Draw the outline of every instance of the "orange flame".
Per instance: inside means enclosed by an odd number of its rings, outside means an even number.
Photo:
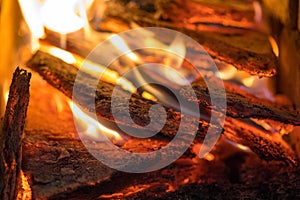
[[[273,37],[269,36],[269,41],[271,45],[273,52],[276,56],[277,58],[279,55],[279,48],[277,43]]]
[[[31,200],[32,198],[32,191],[29,184],[28,179],[24,174],[22,170],[21,171],[20,173],[21,177],[21,188],[18,190],[17,199],[24,200]]]
[[[100,134],[104,134],[111,139],[118,142],[122,141],[123,139],[119,133],[104,126],[84,112],[75,104],[73,102],[69,101],[69,105],[72,111],[75,118],[74,120],[75,120],[80,127],[78,128],[82,129],[81,131],[85,133],[83,134],[89,138],[90,138],[94,139],[98,141],[102,141],[103,135]]]

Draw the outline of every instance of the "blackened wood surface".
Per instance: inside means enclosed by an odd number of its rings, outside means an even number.
[[[14,73],[11,85],[3,123],[3,126],[1,138],[0,170],[1,175],[0,176],[1,199],[6,200],[11,200],[15,199],[20,185],[20,174],[22,159],[22,147],[23,132],[25,124],[27,109],[29,102],[29,90],[31,74],[25,70],[18,68]]]

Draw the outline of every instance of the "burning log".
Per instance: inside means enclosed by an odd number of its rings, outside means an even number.
[[[276,69],[278,65],[276,57],[272,51],[272,48],[268,41],[268,37],[267,35],[249,30],[240,31],[232,28],[224,34],[222,34],[224,28],[217,27],[215,31],[200,31],[193,27],[186,21],[190,20],[179,21],[184,18],[178,17],[179,13],[185,13],[183,9],[187,8],[176,1],[169,1],[165,4],[158,1],[148,1],[142,6],[134,1],[118,1],[110,1],[108,4],[105,15],[108,21],[112,19],[121,23],[127,24],[128,29],[137,27],[131,24],[134,22],[140,26],[152,26],[170,28],[181,32],[189,36],[201,44],[208,53],[215,58],[221,60],[234,66],[238,69],[245,71],[253,75],[271,77],[276,74]],[[199,6],[199,11],[204,8],[211,9],[209,5],[190,0],[182,3],[193,10]],[[157,19],[153,16],[160,12],[156,4],[164,4],[158,7],[164,8],[162,12],[172,19],[167,20]],[[224,2],[217,4],[217,5],[226,11],[227,16],[231,16],[230,14],[234,9],[224,6]],[[218,15],[218,11],[214,11],[219,21],[225,20],[227,25],[228,21],[222,14]],[[249,15],[242,12],[237,19],[245,19]],[[194,17],[199,19],[201,22],[201,13],[195,11],[196,15]],[[116,30],[116,26],[109,31],[118,32],[123,31],[127,28],[122,28],[122,30]],[[214,18],[208,18],[213,21],[205,22],[206,23],[214,23]],[[241,20],[240,23],[244,24],[248,20]],[[169,8],[175,6],[175,10]]]
[[[1,138],[0,170],[1,176],[0,186],[1,190],[1,199],[15,199],[20,185],[20,175],[22,155],[22,143],[23,133],[27,109],[29,101],[29,84],[31,76],[31,73],[27,73],[27,71],[17,68],[13,76],[13,79],[10,87],[10,91],[5,114],[3,122],[3,126]]]
[[[129,24],[132,18],[139,19],[151,20],[163,23],[168,23],[175,24],[179,27],[184,27],[192,30],[201,31],[210,29],[213,30],[215,25],[216,26],[246,28],[255,28],[255,12],[252,1],[247,2],[243,1],[218,1],[210,2],[190,0],[184,1],[175,0],[169,1],[153,0],[155,1],[147,0],[142,3],[132,0],[128,1],[120,0],[116,0],[106,3],[106,9],[104,14],[104,18],[101,18],[96,14],[93,19],[96,28],[103,25],[98,23],[100,18],[105,25],[107,17],[122,18]],[[120,17],[120,12],[122,12],[124,17]],[[131,13],[126,11],[128,11],[135,13],[135,17]],[[95,9],[97,9],[97,1],[95,4]]]
[[[271,134],[269,131],[257,132],[246,126],[248,128],[243,128],[244,124],[242,122],[240,128],[237,123],[231,123],[233,119],[225,123],[225,129],[233,140],[241,142],[253,148],[258,155],[268,160],[280,160],[293,165],[297,165],[297,159],[290,147],[286,145],[282,139],[274,139],[267,134]],[[242,98],[243,92],[231,88],[225,85],[227,89],[229,102],[227,115],[240,118],[257,116],[255,117],[268,118],[273,115],[277,115],[274,119],[284,122],[288,122],[294,124],[299,124],[299,121],[292,111],[278,109],[274,104],[267,101],[263,101],[259,104],[259,100],[255,101],[252,99]],[[38,51],[27,64],[31,68],[39,73],[50,84],[61,91],[70,98],[72,97],[73,85],[78,70],[73,66],[63,62],[63,61],[48,54]],[[111,95],[114,85],[103,82],[100,82],[96,94],[96,111],[99,117],[114,121],[110,107]],[[147,124],[148,120],[148,111],[151,106],[155,105],[155,102],[142,98],[137,95],[132,95],[131,103],[129,108],[131,115],[136,122],[141,125]],[[161,132],[172,137],[176,133],[180,119],[192,122],[192,117],[186,116],[180,116],[180,113],[169,108],[165,107],[168,116],[164,127]],[[196,91],[199,97],[204,99],[204,103],[200,102],[201,106],[208,110],[210,106],[209,102],[206,98],[208,94],[205,88],[197,82],[199,88]],[[201,119],[201,123],[202,127],[199,127],[198,133],[202,139],[205,135],[207,126],[209,121]],[[140,128],[129,122],[124,119],[124,121],[115,121],[118,123],[136,128]],[[242,109],[244,106],[250,109],[254,108],[257,113]],[[188,99],[183,89],[180,93],[189,100],[198,101],[197,99]],[[84,97],[77,99],[79,104],[84,103]],[[82,96],[86,96],[84,86],[82,90]],[[120,91],[119,96],[121,98],[124,91]],[[92,104],[86,109],[92,109]],[[233,108],[235,104],[238,104],[237,108]],[[127,108],[120,106],[120,109],[127,109]],[[82,86],[87,85],[81,82]],[[267,143],[270,147],[266,148]],[[280,116],[285,112],[284,116]],[[243,134],[239,133],[243,130]],[[236,124],[236,127],[231,125]]]
[[[225,84],[225,89],[227,93],[228,108],[227,113],[230,116],[238,118],[247,118],[251,117],[258,118],[273,119],[278,121],[295,125],[300,125],[299,116],[297,112],[283,108],[267,100],[263,100],[245,92],[232,84]],[[72,90],[78,69],[71,65],[66,63],[61,60],[41,51],[38,51],[27,64],[31,68],[36,71],[53,86],[61,91],[70,98],[72,98]],[[218,79],[211,78],[212,83],[216,86],[214,91],[208,91],[206,85],[203,81],[197,81],[192,84],[199,99],[192,98],[191,91],[184,88],[180,91],[181,95],[186,99],[192,102],[196,102],[206,109],[210,109],[210,101],[209,92],[219,93],[218,86],[220,83]],[[100,96],[97,97],[97,104],[103,100],[110,100],[110,99],[114,85],[101,81],[97,93]],[[142,98],[134,94],[132,102],[140,103],[138,110],[142,109],[147,110],[155,104],[153,101]],[[111,109],[104,109],[98,110],[101,114],[101,116],[113,121],[111,114],[104,113]],[[169,113],[173,113],[172,118],[176,121],[175,119],[179,118],[179,113],[171,109]],[[94,78],[88,75],[87,74],[87,79],[93,80]],[[103,104],[103,109],[110,105]],[[97,105],[96,109],[101,107]],[[145,120],[142,116],[139,118]],[[92,109],[91,105],[88,109]],[[138,113],[133,113],[138,116]],[[148,119],[146,122],[140,122],[143,123],[147,123]]]
[[[290,124],[300,126],[299,113],[291,108],[287,109],[287,108],[275,103],[268,100],[259,98],[243,90],[236,85],[228,82],[223,82],[226,91],[227,111],[227,115],[234,118],[250,118],[267,119],[271,119],[282,122],[286,124]],[[196,102],[201,105],[210,106],[210,93],[212,93],[216,96],[222,96],[221,91],[217,88],[220,88],[221,80],[211,77],[210,80],[215,87],[214,91],[208,91],[205,83],[202,79],[192,83],[195,92],[198,98],[196,99],[192,96],[190,91],[183,89],[181,91],[181,95],[186,99],[193,102]],[[220,101],[224,100],[225,99],[220,99]]]
[[[78,69],[72,65],[68,64],[57,58],[45,53],[38,51],[27,64],[27,66],[36,71],[50,84],[61,91],[70,98],[72,98],[73,87],[78,71]],[[125,117],[122,121],[117,121],[118,124],[135,128],[140,129],[140,130],[149,123],[149,114],[148,112],[151,107],[157,103],[140,97],[133,93],[130,100],[130,113],[135,123]],[[96,112],[99,117],[115,122],[115,120],[111,112],[111,98],[113,90],[115,86],[109,83],[101,81],[98,85],[96,93]],[[173,109],[165,107],[167,115],[166,123],[161,132],[170,136],[174,136],[178,130],[179,125],[181,120],[185,120],[188,123],[193,123],[194,119],[193,117],[186,116],[182,118],[180,113],[173,110]],[[85,84],[88,82],[96,79],[86,73],[85,80],[80,80],[80,84],[82,88],[83,93],[81,97],[75,99],[79,105],[84,105],[86,110],[94,111],[94,105],[86,105],[86,99],[90,94],[84,94],[88,86]],[[206,135],[204,129],[208,127],[207,121],[201,120],[199,130],[201,129],[203,133],[198,133],[203,136]],[[122,98],[129,93],[121,88],[118,92],[118,98],[122,99]],[[154,123],[158,123],[165,121],[164,116],[157,114]],[[127,105],[121,104],[117,106],[119,110],[128,110]],[[188,126],[185,130],[189,130]]]

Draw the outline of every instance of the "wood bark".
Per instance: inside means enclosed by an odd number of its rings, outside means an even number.
[[[29,101],[29,84],[31,76],[31,73],[29,73],[25,70],[17,68],[13,76],[12,82],[10,88],[9,96],[4,117],[3,122],[3,126],[1,138],[0,168],[1,177],[0,175],[1,200],[2,199],[6,200],[10,199],[11,200],[16,199],[19,185],[20,187],[20,174],[22,159],[22,143],[23,133],[25,122],[26,114]]]
[[[118,172],[103,165],[90,155],[79,139],[73,121],[72,114],[67,104],[68,98],[45,82],[37,73],[33,72],[31,84],[31,94],[25,129],[26,136],[23,142],[23,164],[22,169],[29,181],[34,199],[139,199],[155,199],[159,198],[166,199],[170,197],[179,198],[183,196],[187,198],[200,197],[212,198],[226,195],[237,199],[241,194],[250,198],[273,197],[294,199],[298,191],[299,181],[298,168],[291,168],[284,164],[276,162],[265,162],[258,158],[255,154],[244,152],[229,143],[224,144],[224,140],[220,140],[211,152],[214,158],[211,162],[205,159],[198,159],[197,155],[188,152],[178,160],[166,168],[149,173],[137,174]],[[170,139],[158,134],[156,138],[138,139],[130,139],[121,147],[126,150],[137,152],[152,152],[166,145]],[[96,150],[100,150],[105,146],[98,141],[94,146]],[[63,110],[57,109],[57,97],[62,102]],[[197,144],[189,149],[197,154],[197,150],[193,150]],[[239,125],[235,122],[231,122],[233,128]],[[278,186],[283,184],[282,189],[278,191]],[[267,153],[269,148],[265,147]]]
[[[179,13],[185,13],[184,9],[203,10],[212,10],[213,15],[220,21],[224,20],[228,22],[226,17],[231,16],[231,12],[235,13],[234,9],[230,8],[226,3],[219,4],[220,9],[223,10],[218,16],[218,9],[214,10],[207,4],[190,0],[186,2],[174,1],[168,1],[167,3],[163,1],[149,1],[143,6],[135,1],[118,1],[110,1],[106,9],[105,16],[102,23],[107,24],[124,24],[128,26],[121,26],[121,30],[118,30],[117,26],[113,26],[105,27],[104,30],[109,30],[114,32],[118,32],[133,28],[138,24],[139,26],[146,27],[150,26],[170,28],[181,32],[189,36],[201,44],[210,55],[215,58],[231,64],[240,70],[245,71],[253,75],[271,77],[275,75],[278,64],[277,60],[268,41],[268,36],[264,34],[250,30],[243,30],[231,28],[226,28],[224,32],[224,26],[216,26],[218,28],[210,29],[199,30],[193,27],[186,18],[191,16],[183,16],[183,18],[178,17]],[[195,11],[191,15],[199,20],[210,21],[204,23],[215,23],[214,18],[205,19],[201,19],[201,17],[205,18],[206,14],[201,15],[201,11]],[[247,24],[245,20],[240,20],[248,17],[248,14],[241,12],[240,17],[236,21],[240,21],[241,24]],[[166,20],[154,16],[158,13],[169,16]],[[252,8],[252,4],[250,4],[249,8]],[[133,21],[136,25],[131,25]],[[223,4],[228,6],[221,6]]]
[[[241,118],[256,117],[269,119],[270,118],[278,120],[286,123],[299,124],[299,121],[292,111],[288,110],[280,109],[272,103],[267,101],[260,101],[250,95],[251,98],[246,98],[242,91],[235,90],[225,85],[227,89],[227,94],[229,101],[227,114],[229,115],[224,127],[231,139],[249,146],[260,156],[268,160],[280,160],[292,165],[297,165],[297,159],[294,153],[291,149],[280,137],[272,136],[271,131],[260,131],[260,129],[253,128],[242,120],[240,124],[238,120],[232,123],[233,117]],[[37,52],[27,64],[31,68],[36,71],[50,84],[61,91],[70,98],[72,97],[73,85],[78,70],[73,66],[62,61],[61,60],[43,52]],[[115,121],[111,113],[111,95],[114,85],[102,82],[98,86],[96,93],[96,111],[99,117],[111,121]],[[136,123],[143,126],[149,122],[149,108],[157,103],[143,98],[133,94],[129,108],[131,116]],[[193,131],[188,128],[188,124],[194,122],[193,117],[183,115],[169,108],[165,107],[168,116],[165,125],[161,131],[164,134],[173,137],[176,133],[180,120],[185,120],[187,127],[185,127],[187,131]],[[209,102],[206,98],[208,94],[206,88],[197,82],[194,83],[200,88],[194,87],[196,92],[202,101],[200,103],[202,108],[209,110],[210,106]],[[84,105],[85,97],[91,94],[86,94],[86,83],[89,83],[87,78],[82,83],[81,97],[75,100],[80,104]],[[199,123],[203,126],[198,128],[198,133],[199,137],[204,139],[209,121],[202,119]],[[142,130],[143,128],[127,121],[126,117],[116,123]],[[188,95],[184,96],[186,92],[180,91],[187,100],[198,102],[198,99],[189,99]],[[123,110],[128,109],[127,106],[120,103],[119,109]],[[118,97],[121,100],[125,91],[120,91]],[[92,110],[94,105],[85,105],[87,109]],[[156,120],[163,120],[158,114]],[[219,129],[224,128],[217,125],[212,125]],[[271,147],[266,149],[266,144]],[[218,92],[217,88],[212,92]],[[244,107],[249,108],[244,110]],[[282,115],[285,111],[287,113]]]

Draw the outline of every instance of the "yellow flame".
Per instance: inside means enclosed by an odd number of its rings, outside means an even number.
[[[166,65],[174,68],[177,69],[181,68],[181,66],[184,60],[186,53],[186,48],[183,39],[180,37],[176,37],[170,45],[167,50],[167,51],[171,53],[167,57],[165,65],[166,63]]]
[[[80,124],[84,130],[85,135],[90,137],[94,139],[99,139],[103,133],[110,138],[111,138],[117,141],[121,141],[122,139],[121,135],[117,132],[113,130],[109,129],[101,124],[96,120],[91,117],[82,111],[77,105],[70,101],[69,100],[69,105],[72,111],[75,118],[76,122],[80,123]]]
[[[240,149],[244,151],[249,151],[250,150],[249,147],[239,144],[236,144],[236,146]]]
[[[67,63],[72,64],[76,63],[76,60],[72,53],[66,51],[59,48],[53,47],[52,46],[49,50],[49,53],[61,59]]]
[[[236,74],[237,73],[237,69],[233,66],[228,64],[229,65],[227,65],[223,68],[221,70],[217,71],[216,76],[224,80],[229,80],[233,78]]]
[[[212,161],[216,158],[215,157],[213,154],[209,153],[203,158],[206,159],[208,161]]]
[[[79,1],[75,0],[46,0],[42,6],[41,11],[41,17],[45,26],[50,29],[60,33],[65,34],[76,31],[82,28],[83,28],[84,24],[85,24],[84,19],[77,15],[76,10],[77,8],[78,10]]]
[[[122,52],[127,52],[126,56],[132,60],[132,61],[139,62],[140,60],[138,56],[134,53],[131,50],[122,38],[118,35],[115,34],[113,35],[109,38],[110,42]]]
[[[4,93],[5,103],[6,105],[9,97],[9,91],[7,91]]]
[[[242,83],[247,87],[252,87],[254,83],[255,79],[255,77],[253,76],[248,76],[250,77],[246,77],[241,80]]]
[[[21,178],[21,188],[18,190],[17,199],[22,200],[31,200],[32,198],[32,191],[30,187],[30,185],[27,178],[24,174],[22,170],[21,170],[20,174]]]
[[[279,55],[279,48],[277,43],[273,37],[269,36],[269,41],[271,45],[273,52],[278,58]]]
[[[23,14],[25,20],[31,32],[35,38],[40,38],[44,36],[44,32],[43,23],[40,16],[39,15],[39,10],[41,7],[41,5],[39,1],[33,0],[18,0]]]
[[[150,100],[157,101],[157,100],[153,95],[149,93],[144,91],[142,94],[142,97]]]

